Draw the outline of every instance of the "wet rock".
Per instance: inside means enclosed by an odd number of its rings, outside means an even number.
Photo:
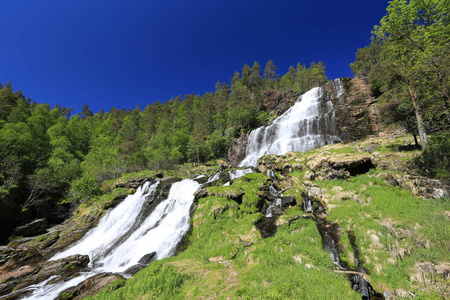
[[[1,300],[14,300],[19,299],[28,295],[29,293],[30,295],[32,291],[23,290],[19,290],[19,291],[14,292],[4,296],[0,297]],[[0,289],[0,295],[3,295],[2,291]]]
[[[143,256],[138,262],[139,264],[146,265],[150,264],[150,262],[154,261],[156,258],[156,252],[152,252]]]
[[[271,115],[278,116],[284,113],[288,109],[292,106],[298,97],[298,95],[296,95],[291,92],[282,92],[274,90],[266,90],[261,92],[263,100],[260,104],[259,110],[265,110],[270,111]]]
[[[139,264],[135,264],[137,265],[134,265],[128,268],[123,272],[126,274],[128,274],[133,276],[134,275],[138,272],[146,266],[144,266]]]
[[[246,154],[246,150],[248,139],[248,134],[244,134],[239,137],[239,138],[234,140],[229,148],[227,156],[229,162],[233,165],[237,165],[245,158]]]
[[[117,274],[101,273],[87,279],[81,283],[62,292],[56,299],[59,300],[67,300],[71,299],[76,300],[82,299],[96,294],[100,292],[102,288],[111,283],[119,279],[123,284],[119,284],[116,288],[123,286],[126,280],[120,275]]]
[[[207,182],[208,181],[208,177],[204,175],[199,175],[201,176],[194,177],[196,178],[192,179],[200,184],[203,184]]]
[[[286,207],[293,206],[297,204],[296,202],[296,198],[293,196],[284,196],[279,198],[281,198],[281,203],[282,207]]]
[[[165,178],[158,179],[156,180],[160,182],[159,186],[160,185],[162,187],[173,184],[173,183],[181,181],[183,179],[176,177],[163,177]]]
[[[152,195],[147,196],[147,200],[149,204],[154,202],[159,203],[159,201],[167,199],[168,196],[170,191],[171,186],[173,183],[181,181],[183,179],[176,177],[166,177],[161,179],[156,180],[160,182],[157,188],[155,195],[156,196]]]
[[[22,226],[16,227],[13,231],[14,235],[19,236],[30,237],[38,235],[46,232],[46,230],[48,227],[48,223],[47,219],[43,218],[44,219],[37,219],[29,223]]]
[[[201,189],[196,192],[195,192],[194,196],[194,200],[196,203],[199,199],[204,198],[209,196],[208,191],[205,189]]]
[[[265,217],[259,222],[255,224],[258,229],[260,230],[262,238],[272,237],[275,236],[277,229],[276,223],[277,217]]]
[[[57,280],[63,280],[71,276],[72,274],[77,273],[86,268],[89,262],[89,257],[86,255],[74,255],[54,261],[41,262],[32,266],[32,265],[19,266],[21,265],[19,264],[14,265],[10,260],[9,265],[4,265],[0,270],[0,293],[5,294],[9,293],[15,289],[21,289],[33,284],[43,281],[54,275],[60,275]]]

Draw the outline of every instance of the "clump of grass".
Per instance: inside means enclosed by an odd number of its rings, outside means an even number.
[[[178,272],[175,267],[165,264],[161,261],[154,261],[151,265],[135,275],[134,277],[128,280],[124,286],[114,290],[110,288],[106,288],[100,293],[89,298],[90,299],[103,299],[107,300],[122,299],[184,299],[181,288],[186,277]]]

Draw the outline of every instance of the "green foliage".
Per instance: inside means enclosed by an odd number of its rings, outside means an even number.
[[[88,201],[96,196],[100,195],[100,187],[95,177],[86,174],[86,175],[73,181],[72,181],[70,189],[70,194],[72,198],[81,200],[83,202]]]
[[[428,148],[423,151],[412,164],[419,168],[420,172],[424,175],[433,178],[445,179],[450,181],[450,134],[446,133],[446,134],[439,135],[432,137]]]
[[[325,74],[325,67],[322,62],[319,61],[319,63],[311,63],[309,68],[299,63],[297,65],[297,69],[290,65],[288,72],[283,76],[282,76],[279,84],[280,86],[279,88],[284,91],[293,91],[301,94],[316,86],[320,86],[326,83],[328,80]]]
[[[399,0],[390,1],[387,10],[387,15],[382,18],[379,25],[375,26],[373,32],[373,40],[369,47],[358,49],[355,62],[351,64],[353,72],[358,76],[368,76],[374,88],[384,93],[383,97],[389,101],[385,111],[395,111],[394,120],[406,123],[408,130],[414,134],[418,133],[420,137],[420,142],[424,150],[428,144],[427,133],[448,130],[448,125],[450,121],[450,100],[449,96],[450,76],[449,60],[450,54],[450,23],[448,18],[449,6],[448,1],[430,0],[413,0],[409,1]]]

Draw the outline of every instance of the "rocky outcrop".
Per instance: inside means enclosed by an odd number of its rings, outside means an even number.
[[[409,190],[412,194],[428,199],[448,198],[450,194],[450,186],[446,184],[442,181],[436,179],[432,179],[420,176],[406,174],[398,175],[400,174],[388,173],[379,173],[377,176],[387,182],[391,185],[396,186],[401,186],[404,188]]]
[[[241,161],[245,158],[246,154],[246,150],[248,138],[248,134],[244,133],[237,139],[233,140],[233,141],[228,150],[228,152],[227,156],[228,160],[231,165],[238,165],[240,161]]]
[[[343,78],[345,91],[344,96],[339,99],[337,98],[331,99],[336,109],[335,114],[335,118],[336,126],[339,132],[339,137],[345,142],[349,142],[362,139],[368,136],[373,135],[381,131],[381,126],[379,120],[379,112],[375,105],[376,101],[370,86],[367,80],[356,78]],[[326,90],[332,87],[325,86],[325,90]]]
[[[282,92],[274,90],[267,90],[262,92],[263,101],[260,104],[259,110],[266,110],[270,112],[273,117],[277,117],[283,113],[293,105],[296,100],[298,96],[291,92]]]
[[[351,176],[367,173],[370,169],[375,168],[373,156],[362,153],[354,154],[350,156],[345,154],[327,155],[313,155],[309,156],[306,165],[309,169],[315,173],[315,177],[321,176],[327,179],[345,179]]]
[[[89,257],[86,255],[73,255],[58,260],[43,262],[32,265],[25,265],[15,264],[12,260],[5,264],[0,269],[0,295],[4,295],[11,292],[45,280],[53,276],[58,276],[51,281],[53,282],[61,281],[78,273],[86,268],[89,262]]]

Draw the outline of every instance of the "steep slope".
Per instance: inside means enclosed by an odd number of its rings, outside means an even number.
[[[362,297],[351,288],[362,289],[357,284],[362,277],[367,280],[371,299],[394,299],[418,297],[425,299],[445,298],[449,296],[448,284],[450,265],[448,261],[449,237],[445,227],[448,222],[448,199],[434,199],[432,194],[447,193],[446,187],[420,177],[409,175],[405,172],[407,163],[418,151],[407,152],[397,151],[400,146],[413,142],[411,137],[375,138],[349,145],[335,144],[304,153],[293,152],[280,156],[273,155],[262,158],[259,162],[275,172],[269,178],[263,173],[253,173],[234,180],[230,186],[210,186],[200,193],[192,219],[192,228],[184,251],[173,257],[152,263],[116,291],[106,290],[92,299],[154,298],[171,299],[193,298],[244,299],[358,299]],[[267,186],[274,186],[284,194],[274,236],[263,239],[258,226],[271,199]],[[324,245],[324,236],[317,224],[317,220],[326,220],[325,228],[335,228],[339,267]],[[305,212],[308,200],[312,204],[309,213]]]

